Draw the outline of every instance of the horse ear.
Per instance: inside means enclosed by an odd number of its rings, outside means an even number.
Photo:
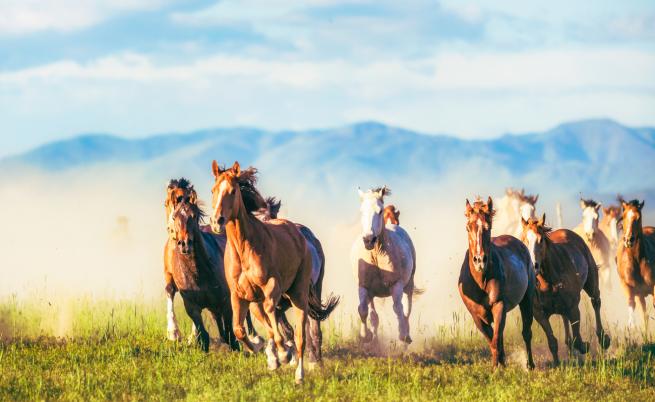
[[[533,197],[533,201],[532,203],[533,205],[536,204],[539,198],[539,194],[538,194]]]
[[[468,199],[466,199],[465,214],[467,216],[469,216],[472,210],[471,204],[470,203]]]
[[[596,206],[595,209],[597,213],[599,209],[600,209],[602,205],[603,204],[599,202]]]
[[[580,205],[581,209],[585,209],[586,208],[586,204],[584,200],[584,199],[581,198],[580,201]]]
[[[539,227],[540,226],[543,226],[545,222],[546,216],[545,212],[544,212],[541,218],[538,222]]]
[[[221,173],[220,168],[216,160],[213,160],[212,165],[212,171],[216,179],[217,178],[218,178]]]
[[[235,175],[235,176],[239,176],[241,172],[240,166],[238,162],[239,161],[235,161],[232,167],[232,170]]]
[[[396,219],[398,219],[400,215],[400,211],[399,210],[395,210],[395,215]]]
[[[645,203],[645,200],[643,200],[640,204],[639,207],[639,209],[640,211],[643,207]]]
[[[526,227],[527,226],[529,222],[526,220],[521,216],[521,221],[522,227]]]
[[[493,201],[491,197],[489,195],[488,198],[487,203],[488,209],[488,211],[491,215],[493,212]]]

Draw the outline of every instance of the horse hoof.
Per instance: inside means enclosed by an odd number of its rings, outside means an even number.
[[[267,366],[270,371],[272,371],[277,370],[280,366],[280,364],[276,358],[269,358],[271,357],[267,358]]]
[[[253,348],[253,353],[257,353],[262,350],[265,345],[264,339],[259,336],[255,336],[253,337],[249,337],[250,343],[252,344]]]
[[[303,384],[304,380],[301,378],[296,378],[295,380],[295,384],[300,386],[301,385]]]
[[[365,336],[362,337],[360,334],[360,340],[365,343],[370,343],[373,339],[373,334],[371,331],[367,331],[365,335]]]
[[[533,370],[535,369],[535,365],[534,362],[530,361],[528,361],[527,364],[527,369],[529,370]]]
[[[404,336],[406,337],[401,337],[400,340],[406,344],[408,345],[412,343],[412,340],[410,336],[408,335]]]
[[[586,354],[588,352],[590,344],[587,342],[580,342],[575,344],[575,349],[579,351],[578,352],[582,354]]]
[[[181,334],[179,330],[177,329],[173,330],[168,330],[167,333],[167,338],[168,340],[177,342],[178,341],[181,339]]]
[[[610,345],[611,341],[611,339],[608,335],[604,334],[600,337],[600,344],[603,349],[608,349]]]
[[[289,348],[282,352],[278,351],[278,360],[283,364],[288,364],[291,360],[293,355],[292,350],[293,349]]]

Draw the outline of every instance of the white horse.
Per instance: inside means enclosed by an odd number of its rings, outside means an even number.
[[[605,234],[599,227],[600,213],[601,204],[591,199],[587,200],[581,198],[580,205],[582,212],[582,222],[572,230],[583,238],[590,250],[598,267],[601,284],[607,288],[611,288],[610,275],[610,264],[611,248],[610,241]]]
[[[368,342],[377,337],[379,321],[374,302],[374,297],[393,297],[393,309],[398,319],[399,339],[407,344],[412,342],[409,331],[409,318],[412,306],[412,297],[415,292],[414,277],[416,266],[416,253],[412,242],[406,231],[396,224],[384,225],[384,196],[391,194],[387,186],[363,192],[359,190],[362,233],[355,240],[350,253],[355,276],[358,282],[359,304],[358,310],[361,321],[360,335],[363,341]],[[367,324],[370,305],[370,322],[373,332],[368,329]],[[406,294],[406,314],[403,302],[403,294]]]
[[[498,207],[494,219],[493,236],[497,236],[505,234],[513,235],[515,237],[520,238],[523,230],[521,223],[522,218],[527,221],[536,217],[535,205],[540,195],[525,195],[524,188],[519,191],[508,187],[504,196],[498,199],[497,203]]]

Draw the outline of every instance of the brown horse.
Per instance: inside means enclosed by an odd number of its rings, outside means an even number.
[[[553,231],[544,225],[545,213],[541,219],[522,220],[523,231],[522,240],[528,248],[536,274],[537,288],[534,305],[534,317],[543,329],[547,337],[550,350],[555,364],[559,364],[558,351],[558,343],[549,321],[550,315],[557,314],[563,316],[567,345],[575,347],[580,353],[586,353],[589,347],[588,343],[582,341],[580,330],[580,314],[579,307],[581,290],[584,290],[591,299],[595,314],[596,332],[600,344],[605,350],[610,344],[610,339],[603,329],[600,316],[601,301],[598,280],[598,270],[592,254],[581,237],[569,230],[561,229]],[[574,338],[570,339],[569,322],[571,323]]]
[[[653,296],[653,301],[655,305],[655,227],[649,226],[644,227],[642,223],[642,210],[645,203],[634,200],[628,202],[621,200],[622,207],[623,233],[623,241],[619,243],[617,254],[618,275],[628,299],[629,311],[629,327],[634,326],[635,299],[638,298],[643,314],[645,330],[648,331],[648,317],[645,299],[649,295]]]
[[[611,248],[609,240],[599,226],[601,204],[591,199],[580,199],[580,205],[582,212],[582,222],[572,230],[581,237],[585,242],[592,254],[599,271],[601,282],[606,288],[611,288],[610,277],[610,264]]]
[[[311,284],[314,288],[316,295],[320,300],[322,293],[322,284],[325,271],[325,257],[321,243],[311,230],[307,227],[301,224],[295,223],[297,228],[305,238],[312,257],[312,269]],[[322,334],[320,321],[313,319],[310,315],[306,331],[309,348],[309,364],[321,363],[322,358]],[[291,306],[287,298],[281,298],[277,311],[281,325],[281,329],[286,342],[288,343],[293,340],[293,330],[286,317],[285,313]],[[258,217],[265,221],[273,219],[278,219],[278,214],[281,207],[281,201],[273,197],[266,197],[266,204],[267,207],[259,212]],[[328,304],[336,303],[339,301],[330,295]]]
[[[225,255],[225,267],[234,315],[233,322],[236,337],[249,351],[254,352],[254,347],[247,337],[243,325],[248,306],[253,303],[253,313],[266,328],[269,341],[266,351],[269,369],[277,369],[281,363],[288,363],[290,348],[286,347],[278,327],[279,323],[276,308],[282,296],[288,298],[296,313],[295,337],[297,365],[294,379],[300,384],[304,377],[304,353],[306,336],[307,314],[320,321],[326,319],[337,304],[323,306],[311,285],[312,263],[306,240],[293,222],[281,219],[263,222],[254,216],[253,212],[265,206],[261,196],[255,187],[257,170],[252,167],[242,171],[237,161],[230,169],[223,169],[213,160],[212,169],[216,181],[212,189],[213,197],[211,223],[214,230],[220,232],[225,229],[227,237],[227,247]]]
[[[384,209],[384,223],[387,224],[399,225],[399,221],[400,211],[396,209],[397,208],[393,205],[387,205]]]
[[[209,335],[204,326],[201,313],[204,308],[209,310],[217,324],[221,338],[234,350],[238,350],[239,346],[232,330],[232,311],[229,304],[229,292],[223,267],[223,253],[226,238],[201,231],[200,222],[204,215],[202,211],[197,205],[184,199],[178,202],[170,217],[172,226],[171,238],[167,242],[165,248],[165,265],[170,268],[172,282],[168,286],[172,287],[180,292],[187,313],[192,320],[195,328],[198,333],[197,340],[204,351],[208,351],[209,343]],[[168,295],[174,294],[175,290],[171,290]],[[169,296],[169,304],[173,297]]]
[[[505,363],[503,336],[506,314],[519,304],[522,318],[522,333],[528,357],[527,366],[534,369],[534,364],[531,348],[533,312],[533,300],[535,279],[528,249],[517,239],[508,235],[491,238],[492,217],[494,213],[492,200],[489,196],[487,204],[480,200],[475,201],[473,205],[466,201],[466,211],[468,239],[468,249],[462,265],[458,284],[460,295],[466,307],[472,316],[477,327],[487,340],[491,349],[494,368]]]
[[[199,208],[197,194],[192,184],[185,178],[169,180],[165,202],[168,237],[164,258],[164,271],[165,289],[167,296],[167,334],[169,340],[178,341],[181,337],[174,309],[174,297],[178,290],[174,277],[175,268],[173,255],[177,239],[174,222],[174,215],[177,205],[182,202],[186,202]],[[219,271],[223,272],[222,264],[225,241],[225,235],[214,235],[221,246],[219,250],[221,256],[217,259],[220,264]],[[246,318],[249,331],[255,343],[260,344],[261,340],[255,331],[249,313]],[[189,337],[189,343],[197,341],[200,335],[195,323],[193,323]],[[199,224],[200,230],[206,233],[212,233],[210,226]],[[221,322],[216,322],[221,334],[226,333],[225,324]],[[216,311],[226,307],[224,303],[223,307],[215,305],[211,308]],[[227,342],[229,338],[233,339],[234,335],[230,333],[227,337],[223,337],[223,341]]]

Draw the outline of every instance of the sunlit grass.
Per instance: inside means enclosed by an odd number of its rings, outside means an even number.
[[[0,367],[0,400],[184,399],[201,400],[394,400],[653,400],[655,396],[655,346],[614,332],[615,343],[607,354],[595,351],[586,357],[569,356],[558,369],[549,367],[550,358],[540,328],[534,327],[538,369],[529,372],[524,369],[523,344],[515,322],[509,322],[506,345],[510,363],[505,369],[493,371],[489,362],[489,352],[480,335],[473,330],[467,316],[455,314],[449,324],[416,329],[415,344],[407,351],[392,341],[385,340],[378,348],[361,346],[354,333],[355,325],[329,323],[325,328],[325,363],[323,368],[308,372],[304,386],[293,385],[293,371],[287,366],[276,372],[268,372],[263,355],[252,356],[231,352],[215,344],[207,355],[185,342],[175,343],[165,340],[165,313],[163,303],[74,299],[60,304],[24,301],[11,298],[0,303]],[[188,319],[180,319],[183,332],[189,333]]]

